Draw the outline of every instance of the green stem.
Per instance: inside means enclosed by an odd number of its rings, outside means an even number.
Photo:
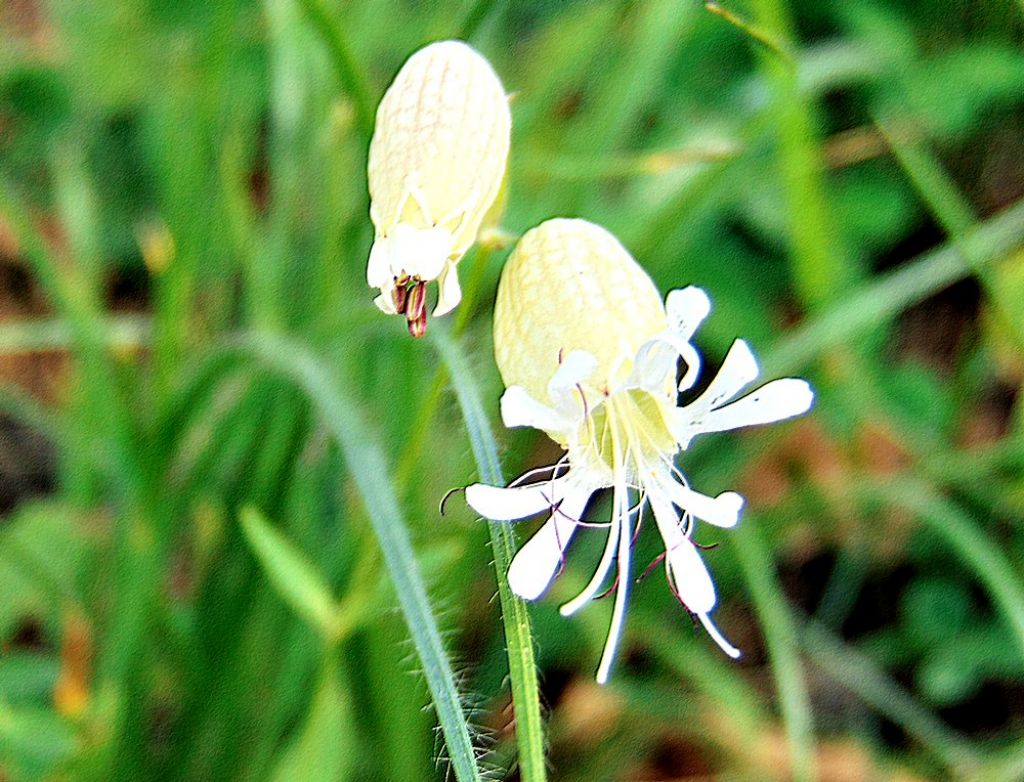
[[[397,486],[405,487],[412,473],[418,464],[429,439],[431,428],[441,402],[447,378],[445,365],[436,368],[423,404],[419,408],[415,419],[408,429],[410,433],[403,454],[398,463],[395,474]],[[479,246],[473,258],[474,263],[468,282],[465,286],[463,299],[454,316],[455,320],[451,335],[453,339],[458,337],[467,325],[472,314],[473,306],[485,276],[486,268],[493,252],[489,247]]]
[[[815,779],[814,762],[814,740],[811,709],[801,661],[798,653],[795,624],[787,603],[775,575],[775,568],[763,541],[755,519],[748,517],[740,530],[730,538],[740,566],[749,587],[759,618],[781,703],[782,715],[790,748],[792,768],[791,778],[800,781]]]
[[[832,302],[853,278],[853,269],[836,250],[836,233],[830,225],[820,149],[817,143],[813,108],[801,93],[796,69],[791,61],[781,57],[773,50],[761,51],[760,65],[772,97],[771,113],[778,137],[778,165],[789,224],[789,234],[794,278],[801,300],[812,309],[824,309],[824,305]],[[795,51],[789,10],[785,0],[755,0],[754,5],[761,30],[783,51]]]
[[[488,527],[493,555],[507,649],[521,776],[524,782],[542,782],[546,779],[543,727],[532,635],[526,604],[513,595],[507,583],[506,574],[515,551],[515,538],[508,524],[489,522]],[[496,444],[472,374],[457,345],[444,329],[435,324],[431,333],[436,347],[448,369],[470,440],[480,479],[485,483],[500,486],[504,485]]]

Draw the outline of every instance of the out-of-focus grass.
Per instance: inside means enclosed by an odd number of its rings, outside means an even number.
[[[1018,779],[1022,766],[1024,450],[1020,297],[1024,289],[1024,29],[1018,4],[735,1],[716,14],[695,2],[351,3],[299,0],[158,3],[21,1],[0,8],[0,404],[6,417],[41,431],[52,444],[53,491],[20,503],[0,523],[0,779],[443,779],[451,757],[461,778],[516,765],[505,635],[499,605],[487,529],[453,496],[442,519],[436,505],[445,492],[496,469],[479,405],[496,421],[499,383],[490,352],[489,311],[505,251],[475,250],[462,264],[473,293],[455,315],[460,335],[416,344],[372,306],[363,271],[370,239],[364,166],[372,108],[404,58],[424,42],[469,32],[514,94],[510,196],[502,228],[516,235],[550,215],[582,215],[618,233],[663,289],[699,283],[716,303],[700,343],[713,365],[737,334],[751,340],[767,369],[808,375],[819,393],[813,416],[773,430],[720,438],[686,454],[686,472],[710,492],[736,486],[748,495],[747,528],[702,539],[721,594],[718,624],[746,653],[734,664],[698,634],[655,576],[634,588],[622,658],[606,689],[590,681],[609,613],[601,602],[567,621],[554,608],[582,580],[593,541],[582,540],[552,595],[531,607],[553,778],[565,781],[670,777]],[[544,444],[530,434],[494,429],[506,476],[538,463]],[[393,583],[398,548],[425,574],[429,606],[410,580]],[[18,475],[15,443],[0,437],[0,470]],[[656,556],[656,540],[638,540],[639,562]],[[426,610],[441,634],[417,635]]]

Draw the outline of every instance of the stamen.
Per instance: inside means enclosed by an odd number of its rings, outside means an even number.
[[[408,297],[408,290],[405,283],[400,283],[396,278],[396,284],[392,291],[393,303],[397,314],[405,314]]]
[[[588,428],[588,437],[593,438],[592,423],[590,416],[588,404],[585,393],[580,383],[576,383],[575,386],[579,393],[582,401],[584,419]]]
[[[425,310],[417,319],[408,319],[407,324],[410,335],[414,338],[418,339],[425,335],[427,324],[427,316]]]
[[[616,576],[613,582],[609,588],[603,592],[595,596],[593,599],[595,601],[603,599],[615,592],[618,586],[620,578],[620,574],[616,574]]]
[[[656,557],[636,580],[636,583],[638,583],[648,576],[654,569],[666,559],[667,555],[667,551],[666,551]]]
[[[643,509],[645,501],[645,497],[641,495],[636,505],[631,508],[630,513],[632,516],[633,511],[636,510],[637,520],[633,535],[631,542],[631,546],[635,546],[638,539],[643,522]]]
[[[416,279],[408,286],[405,312],[409,333],[415,338],[420,338],[425,334],[427,325],[426,296],[426,286],[423,281]]]
[[[515,479],[509,484],[509,488],[517,487],[526,483],[528,479],[535,475],[551,471],[552,475],[550,480],[553,481],[564,476],[564,471],[560,475],[559,472],[563,467],[567,473],[569,458],[567,453],[557,461],[554,465],[538,467],[531,470]]]
[[[466,487],[454,487],[444,494],[439,504],[439,514],[444,517],[446,510],[446,504],[448,500],[453,494],[466,491]]]

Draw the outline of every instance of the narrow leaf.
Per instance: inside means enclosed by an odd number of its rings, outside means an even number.
[[[285,537],[271,526],[258,511],[250,507],[242,510],[240,516],[242,528],[248,543],[278,595],[327,639],[332,638],[335,624],[335,609],[330,590],[310,560]]]
[[[315,405],[328,430],[340,447],[356,487],[363,500],[421,664],[439,720],[456,779],[460,782],[480,779],[475,752],[450,661],[444,648],[399,503],[388,477],[391,473],[380,449],[370,435],[357,409],[311,351],[301,344],[267,332],[243,339],[235,348],[255,357],[275,371],[292,379]]]
[[[301,730],[280,759],[271,778],[273,782],[302,782],[306,780],[321,780],[333,782],[351,778],[356,756],[355,738],[350,704],[339,685],[338,663],[330,654],[326,660],[321,681]]]

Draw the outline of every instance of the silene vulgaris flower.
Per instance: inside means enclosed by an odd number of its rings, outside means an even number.
[[[711,497],[692,489],[675,464],[675,457],[701,435],[787,419],[808,411],[814,396],[804,379],[777,379],[747,393],[760,371],[747,343],[736,339],[710,385],[685,406],[677,404],[678,394],[694,388],[702,363],[691,339],[711,309],[707,295],[696,286],[670,291],[664,305],[651,279],[612,235],[597,225],[578,219],[552,219],[524,234],[502,274],[494,314],[495,357],[506,388],[500,403],[505,426],[539,428],[567,451],[556,464],[527,473],[505,488],[476,483],[465,490],[468,504],[491,520],[518,520],[545,512],[550,518],[516,553],[506,577],[513,592],[528,601],[540,597],[560,570],[568,546],[577,533],[606,535],[605,548],[593,576],[579,595],[560,607],[562,615],[571,615],[605,590],[613,563],[615,599],[610,627],[596,680],[606,682],[622,629],[631,576],[631,551],[645,514],[650,513],[665,545],[664,568],[670,590],[730,657],[740,656],[709,618],[716,601],[715,587],[693,537],[698,521],[726,529],[737,525],[744,499],[730,490]],[[611,488],[610,519],[593,519],[584,514],[593,493]]]
[[[461,300],[456,264],[476,240],[482,221],[500,192],[509,153],[511,120],[507,97],[499,78],[485,58],[464,42],[452,40],[433,43],[414,53],[400,70],[379,104],[368,160],[370,214],[376,233],[368,259],[367,283],[381,292],[374,302],[384,313],[405,315],[411,335],[420,337],[426,330],[427,283],[439,281],[435,317],[450,312]]]

